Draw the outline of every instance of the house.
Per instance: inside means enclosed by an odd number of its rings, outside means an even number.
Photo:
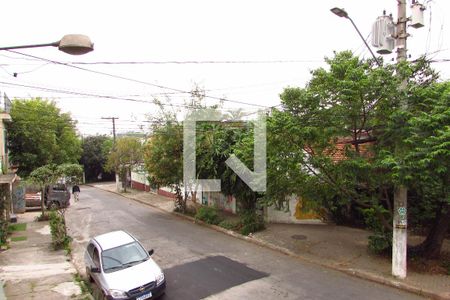
[[[172,188],[168,187],[164,187],[158,188],[151,185],[148,179],[149,175],[142,165],[134,168],[131,172],[131,188],[138,190],[155,193],[156,194],[161,195],[166,197],[175,198],[175,192]]]
[[[9,113],[11,108],[11,102],[7,95],[0,93],[0,196],[1,220],[8,222],[10,219],[15,222],[16,218],[13,202],[13,189],[18,183],[18,177],[10,167],[8,155],[7,140],[7,129],[6,124],[11,121],[11,117]],[[23,200],[23,207],[25,207]]]

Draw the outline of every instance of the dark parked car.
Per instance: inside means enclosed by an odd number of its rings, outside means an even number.
[[[49,209],[54,209],[65,208],[69,206],[70,205],[70,201],[71,195],[69,190],[65,184],[54,184],[56,185],[51,185],[46,187],[45,197],[44,200],[45,206]]]

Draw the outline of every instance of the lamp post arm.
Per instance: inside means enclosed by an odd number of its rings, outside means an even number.
[[[0,47],[0,51],[3,50],[21,49],[26,48],[31,48],[46,47],[50,46],[57,47],[59,46],[60,41],[57,41],[57,42],[42,44],[25,45],[19,46],[18,46]]]
[[[348,18],[351,22],[354,27],[359,35],[370,52],[378,66],[381,67],[381,63],[380,63],[375,55],[369,46],[359,30],[353,20],[347,15],[346,18]]]

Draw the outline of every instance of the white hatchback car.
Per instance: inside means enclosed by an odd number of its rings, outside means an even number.
[[[153,250],[146,251],[139,241],[127,232],[123,231],[114,231],[97,236],[89,241],[85,254],[86,273],[89,279],[95,283],[103,293],[104,298],[109,299],[133,299],[140,300],[157,298],[164,293],[166,286],[164,274],[159,266],[155,263],[151,257]]]

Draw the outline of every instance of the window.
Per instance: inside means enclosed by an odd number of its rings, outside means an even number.
[[[88,245],[87,250],[89,255],[92,260],[93,258],[93,253],[95,248],[94,243],[93,245],[92,243]]]
[[[93,256],[93,261],[96,266],[99,267],[100,267],[100,259],[98,249],[94,247],[93,255],[92,258]]]
[[[105,272],[117,270],[121,268],[127,267],[132,265],[140,263],[148,259],[148,254],[142,246],[137,242],[133,242],[128,244],[117,247],[103,251],[102,256],[103,268]]]

